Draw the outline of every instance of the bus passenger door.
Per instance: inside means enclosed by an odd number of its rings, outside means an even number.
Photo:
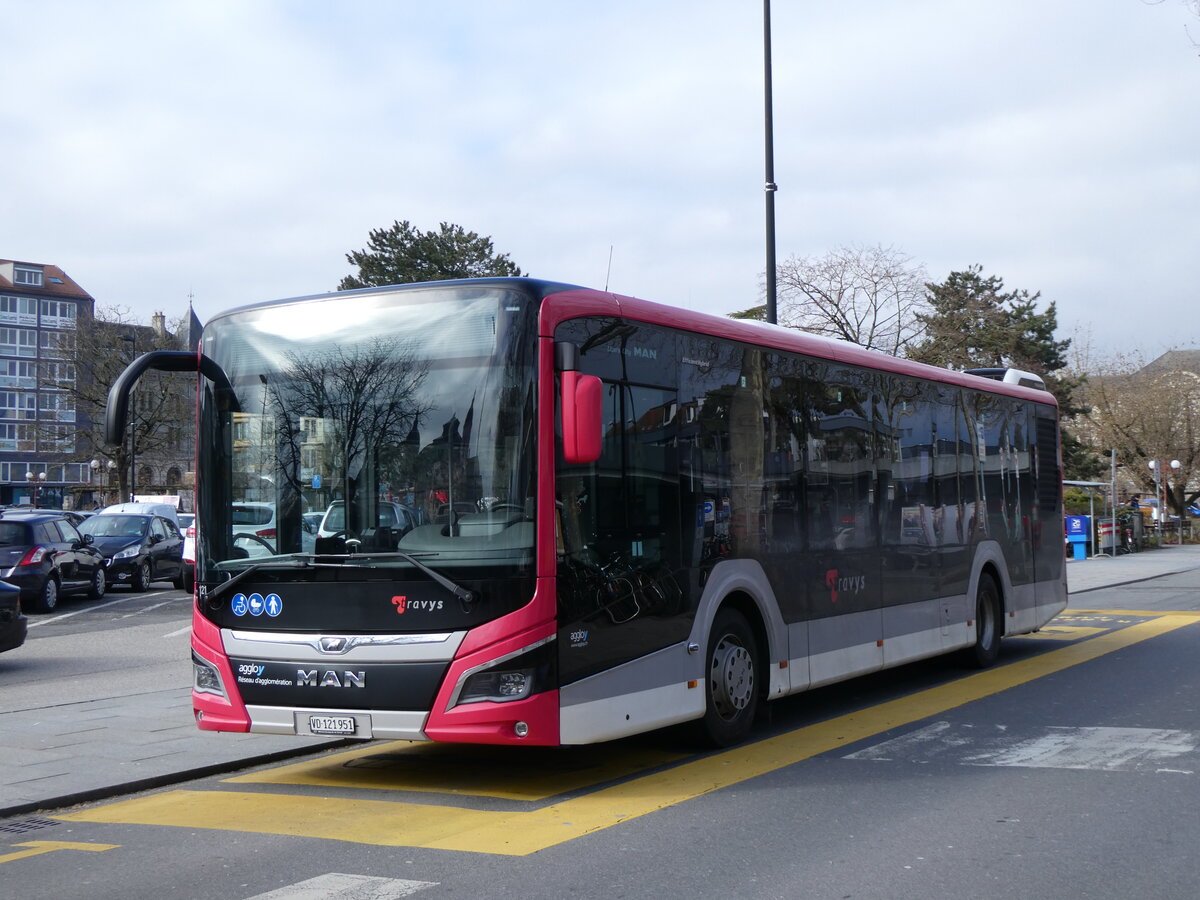
[[[805,496],[806,522],[806,567],[810,604],[809,645],[811,684],[816,685],[881,668],[884,661],[877,504],[872,376],[862,370],[816,360],[810,364],[807,387]]]

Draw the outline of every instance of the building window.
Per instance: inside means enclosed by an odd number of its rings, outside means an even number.
[[[36,364],[31,361],[7,360],[0,360],[0,387],[37,388]]]
[[[43,285],[43,273],[41,268],[25,267],[18,266],[14,268],[14,284],[39,287]]]
[[[42,384],[64,387],[73,387],[76,380],[76,372],[74,363],[46,362],[42,364]],[[5,369],[0,361],[0,380],[3,376]],[[20,362],[19,366],[32,366],[32,363]]]
[[[41,427],[40,440],[40,450],[46,452],[59,452],[64,453],[73,452],[75,443],[74,438],[75,431],[73,427],[60,425],[45,425]]]
[[[0,355],[12,356],[37,357],[37,332],[29,329],[2,327],[0,331]]]
[[[0,422],[0,450],[28,452],[35,452],[35,432],[32,425],[24,424],[13,424],[5,422]],[[9,480],[1,476],[0,480]]]
[[[40,418],[68,422],[75,420],[75,407],[73,398],[69,394],[49,393],[41,393],[40,398]]]
[[[37,325],[37,301],[33,298],[8,295],[0,295],[0,322],[31,325]]]
[[[73,332],[61,332],[41,331],[40,336],[40,344],[44,355],[56,357],[67,357],[75,350],[76,336]]]
[[[41,300],[39,305],[43,324],[53,327],[74,327],[77,313],[77,306],[73,302],[49,300]]]
[[[36,394],[12,391],[0,391],[0,420],[36,419]]]

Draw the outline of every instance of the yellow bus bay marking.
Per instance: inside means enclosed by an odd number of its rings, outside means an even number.
[[[681,761],[691,755],[641,748],[620,748],[598,757],[593,748],[554,748],[482,746],[396,741],[225,779],[228,784],[278,784],[460,794],[530,802],[636,775],[640,772]]]
[[[218,791],[172,791],[55,817],[61,820],[187,827],[311,837],[386,846],[401,846],[508,855],[527,855],[843,747],[1098,658],[1115,651],[1200,621],[1200,612],[1159,617],[914,694],[627,781],[529,811],[492,811],[385,801]]]
[[[96,852],[100,852],[118,848],[122,845],[52,841],[31,841],[12,845],[10,846],[29,848],[1,855],[0,856],[0,864],[60,850],[76,850]]]

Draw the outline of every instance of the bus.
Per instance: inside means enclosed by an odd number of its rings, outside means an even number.
[[[705,743],[722,747],[743,741],[767,703],[797,692],[936,655],[956,653],[976,667],[994,663],[1003,637],[1036,631],[1066,606],[1058,416],[1055,400],[1033,376],[1000,370],[977,375],[934,368],[776,326],[722,318],[566,284],[517,277],[422,283],[323,294],[245,306],[211,319],[195,351],[154,351],[132,362],[110,389],[105,437],[120,441],[131,388],[147,369],[197,373],[196,560],[192,646],[194,721],[204,730],[521,745],[584,745],[684,723]]]

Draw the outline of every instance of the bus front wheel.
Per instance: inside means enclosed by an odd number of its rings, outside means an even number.
[[[715,746],[729,746],[740,742],[748,736],[754,721],[759,699],[757,641],[745,617],[734,609],[722,609],[716,616],[709,637],[705,676],[706,696],[706,711],[700,723],[700,736],[703,742]]]
[[[990,575],[981,574],[977,591],[975,623],[975,643],[965,651],[965,662],[973,668],[987,668],[995,662],[999,654],[1002,622],[1000,593],[995,581]]]

